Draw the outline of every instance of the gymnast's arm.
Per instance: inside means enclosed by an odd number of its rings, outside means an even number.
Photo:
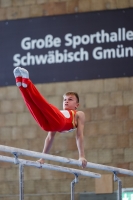
[[[79,160],[83,161],[82,162],[82,167],[85,168],[87,164],[87,160],[85,159],[84,148],[84,138],[83,134],[84,128],[85,119],[85,115],[82,111],[78,111],[77,114],[77,120],[78,124],[76,134],[76,141],[79,154]]]
[[[48,134],[45,140],[44,145],[43,152],[41,153],[48,153],[53,143],[55,134],[57,133],[55,132],[48,132]],[[40,159],[36,162],[40,162],[42,164],[45,162],[44,159],[40,158],[42,159]]]

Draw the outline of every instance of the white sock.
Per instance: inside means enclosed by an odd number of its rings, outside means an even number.
[[[13,71],[15,78],[20,77],[21,77],[21,73],[20,72],[19,67],[16,67]],[[21,82],[16,82],[16,84],[19,88],[22,84]]]

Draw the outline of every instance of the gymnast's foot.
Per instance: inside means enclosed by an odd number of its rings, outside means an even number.
[[[45,160],[41,158],[42,159],[40,159],[35,162],[39,162],[40,164],[44,164],[45,162]]]
[[[26,69],[22,68],[19,68],[20,74],[21,72],[22,80],[22,85],[25,89],[28,85],[27,81],[29,78],[29,73]]]
[[[22,84],[22,76],[19,69],[21,67],[16,67],[13,71],[16,81],[16,84],[19,88]]]

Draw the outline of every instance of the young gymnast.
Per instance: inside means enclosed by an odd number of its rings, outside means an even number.
[[[63,95],[63,110],[60,110],[53,105],[50,104],[39,92],[29,78],[29,72],[25,69],[20,67],[16,67],[13,72],[16,80],[16,84],[19,88],[23,98],[30,112],[34,118],[43,130],[48,131],[48,134],[45,140],[44,144],[43,153],[48,153],[52,145],[56,132],[68,132],[74,130],[72,129],[76,129],[76,141],[79,154],[79,160],[82,161],[82,167],[85,168],[87,163],[84,153],[84,148],[83,133],[85,120],[85,116],[83,112],[81,111],[77,111],[77,109],[79,105],[79,97],[77,93],[73,92],[67,92],[67,93]],[[37,160],[42,164],[45,162],[44,159]]]

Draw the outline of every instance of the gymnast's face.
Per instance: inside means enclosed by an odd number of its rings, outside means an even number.
[[[77,99],[75,95],[67,95],[62,98],[64,98],[63,101],[63,109],[66,110],[76,110],[78,108],[79,104],[77,101]]]

